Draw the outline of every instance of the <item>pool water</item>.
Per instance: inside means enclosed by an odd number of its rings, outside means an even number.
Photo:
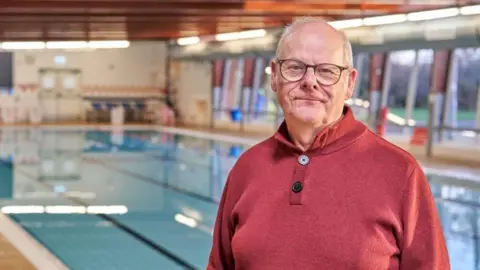
[[[248,147],[243,145],[172,133],[160,132],[153,129],[119,130],[78,128],[67,128],[23,129],[5,128],[0,130],[0,207],[11,217],[71,269],[204,269],[207,263],[217,208],[228,172],[238,157]],[[479,265],[478,221],[480,202],[479,185],[473,182],[430,174],[429,179],[435,196],[447,239],[453,269],[477,269]]]

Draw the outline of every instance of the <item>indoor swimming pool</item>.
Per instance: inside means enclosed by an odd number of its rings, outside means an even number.
[[[248,146],[239,141],[234,143],[221,139],[212,139],[147,128],[138,128],[125,130],[104,128],[4,128],[0,130],[0,204],[1,210],[49,250],[70,269],[204,269],[207,263],[216,211],[228,172],[239,156]],[[453,269],[471,270],[478,269],[480,262],[479,224],[480,208],[480,184],[473,180],[459,179],[438,175],[428,175],[434,193],[447,240]]]

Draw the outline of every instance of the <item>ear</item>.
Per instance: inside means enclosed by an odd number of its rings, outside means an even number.
[[[272,88],[273,92],[277,92],[277,82],[278,70],[278,66],[277,64],[273,59],[270,64],[271,72],[271,90]]]
[[[356,82],[358,74],[358,71],[354,68],[352,68],[349,73],[348,78],[348,85],[347,90],[345,94],[345,100],[347,100],[351,98],[355,89]]]

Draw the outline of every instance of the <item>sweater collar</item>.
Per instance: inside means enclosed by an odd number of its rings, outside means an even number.
[[[365,126],[356,120],[350,107],[345,104],[343,112],[343,117],[336,123],[323,129],[317,134],[311,147],[305,152],[310,152],[327,153],[335,151],[353,142],[368,129]],[[285,120],[284,120],[278,129],[274,136],[275,140],[282,145],[296,152],[302,152],[293,142],[289,134]]]

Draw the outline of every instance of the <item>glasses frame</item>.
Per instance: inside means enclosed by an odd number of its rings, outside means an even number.
[[[335,66],[336,67],[340,69],[340,73],[337,79],[334,83],[330,84],[326,84],[320,83],[320,82],[316,75],[315,76],[317,80],[318,83],[324,86],[330,86],[334,85],[338,83],[342,75],[343,71],[351,69],[348,67],[340,66],[335,64],[329,63],[322,63],[315,65],[310,65],[306,64],[301,61],[294,59],[277,59],[277,61],[276,61],[279,65],[279,72],[284,79],[290,82],[298,82],[302,80],[310,67],[313,68],[315,75],[315,71],[318,66],[327,65]],[[286,61],[293,61],[301,63],[306,66],[304,74],[301,76],[299,80],[295,80],[293,81],[286,78],[285,77],[282,72],[282,64]]]

